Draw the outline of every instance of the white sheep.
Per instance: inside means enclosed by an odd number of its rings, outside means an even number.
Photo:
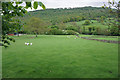
[[[29,44],[32,45],[32,43]]]
[[[29,43],[26,44],[29,45]]]
[[[25,45],[32,45],[32,43],[29,43],[25,42]]]

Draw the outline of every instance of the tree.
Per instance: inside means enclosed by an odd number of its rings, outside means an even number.
[[[45,29],[47,25],[46,26],[45,22],[38,18],[34,17],[32,17],[29,23],[29,28],[31,28],[32,32],[34,32],[36,34],[36,38],[38,34],[43,32],[44,34],[44,29]]]
[[[109,20],[109,23],[108,26],[110,27],[111,26],[110,30],[111,30],[111,33],[113,33],[117,35],[120,35],[120,1],[116,2],[114,0],[113,1],[108,1],[108,7],[104,4],[104,6],[102,6],[105,9],[108,10],[109,14],[114,17],[112,17],[113,19],[111,19],[110,18],[108,19]],[[116,31],[114,32],[114,31]],[[117,32],[117,34],[116,33]],[[117,30],[117,31],[116,30]],[[113,34],[112,35],[113,35]]]
[[[105,16],[101,16],[100,18],[102,25],[105,19]]]
[[[23,16],[26,12],[27,14],[27,10],[25,9],[32,8],[37,9],[38,5],[42,7],[44,10],[45,8],[45,7],[43,3],[41,2],[33,2],[35,3],[29,2],[25,2],[26,6],[25,7],[20,5],[24,2],[18,2],[14,1],[13,3],[13,1],[11,2],[2,2],[2,35],[0,37],[2,38],[2,42],[1,45],[5,47],[9,47],[7,46],[10,45],[10,41],[16,42],[15,41],[13,38],[8,37],[10,36],[5,35],[11,31],[13,32],[17,30],[17,31],[21,29],[18,21],[17,23],[14,17],[19,16]],[[15,3],[15,6],[14,4]]]
[[[62,22],[56,25],[60,28],[58,29],[65,30],[66,25]]]
[[[82,25],[89,25],[90,23],[90,21],[89,20],[85,20],[85,23]]]

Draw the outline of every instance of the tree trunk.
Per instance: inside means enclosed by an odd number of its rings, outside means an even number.
[[[18,32],[18,36],[19,38],[19,34]]]

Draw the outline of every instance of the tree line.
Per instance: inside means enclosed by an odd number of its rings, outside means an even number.
[[[101,7],[93,7],[89,6],[89,7],[76,8],[72,8],[68,9],[67,8],[49,9],[44,10],[36,11],[29,12],[21,18],[25,23],[27,25],[24,25],[24,32],[26,33],[35,34],[39,34],[56,35],[63,35],[70,34],[68,35],[75,34],[86,34],[103,35],[119,35],[118,28],[119,27],[114,27],[116,26],[111,23],[115,23],[115,16],[110,14],[108,11],[109,11],[109,9],[105,9]],[[90,24],[94,24],[94,21],[97,21],[97,23],[103,26],[107,26],[107,28],[102,28],[98,25],[93,26],[93,25]],[[75,22],[85,22],[80,25],[79,25]],[[34,21],[35,17],[38,23],[35,23]],[[112,9],[113,12],[117,11],[116,9]],[[70,25],[65,25],[68,23],[73,23]],[[31,26],[32,23],[35,26]],[[37,30],[33,29],[36,28]],[[113,22],[110,22],[111,21]],[[113,25],[110,25],[111,24]]]

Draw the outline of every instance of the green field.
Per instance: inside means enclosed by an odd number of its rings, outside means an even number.
[[[92,39],[96,39],[107,40],[118,41],[118,38],[94,38]]]
[[[5,49],[4,47],[2,48],[3,52],[2,57],[3,61],[2,65],[3,69],[3,78],[116,78],[118,75],[118,44],[108,43],[100,42],[91,40],[87,40],[79,38],[75,39],[77,37],[73,35],[70,35],[70,38],[67,38],[67,35],[40,35],[36,38],[33,38],[36,36],[32,35],[25,35],[23,36],[17,37],[13,37],[16,39],[16,42],[11,44],[8,48]],[[33,44],[34,45],[30,46],[25,45],[25,42],[32,42]]]
[[[104,25],[95,20],[91,20],[91,22],[94,22],[89,24],[91,25],[85,25],[86,29],[88,27],[96,27],[94,28],[98,27],[104,30],[105,29],[109,28],[108,27],[107,25]],[[77,25],[79,26],[84,26],[83,25],[85,22],[85,20],[77,22],[75,22]],[[71,26],[73,24],[71,23],[75,23],[74,22],[70,22],[66,23],[67,26]],[[81,28],[82,28],[83,27],[81,27]]]
[[[87,37],[93,39],[108,40],[117,41],[119,41],[119,37],[117,36],[103,36],[99,35],[101,36],[95,35],[83,35],[81,34],[78,36],[83,37]]]

